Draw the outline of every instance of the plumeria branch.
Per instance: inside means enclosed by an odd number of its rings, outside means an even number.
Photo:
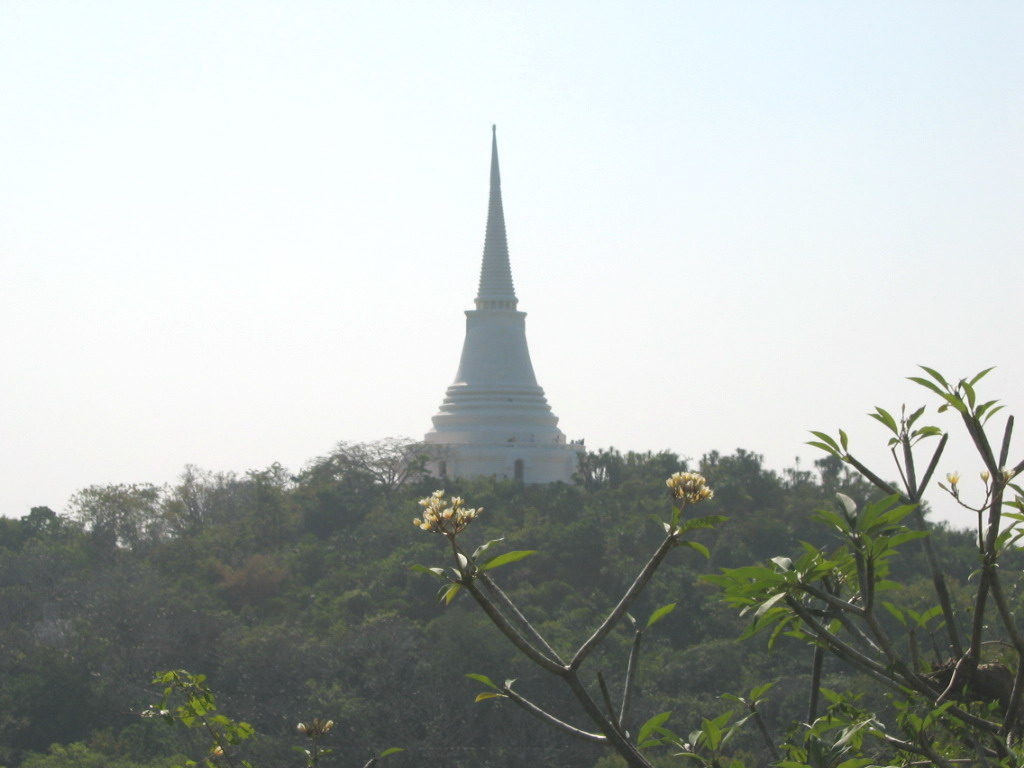
[[[586,657],[607,635],[621,619],[634,599],[646,586],[670,549],[678,542],[681,532],[678,525],[667,525],[668,531],[664,540],[615,607],[587,641],[583,643],[574,655],[569,665],[569,669],[578,669]],[[685,506],[712,499],[714,494],[703,476],[697,473],[681,472],[671,476],[666,483],[677,504],[673,523],[677,523]]]
[[[605,716],[582,684],[575,670],[569,670],[565,677],[570,689],[594,723],[597,724],[609,741],[626,761],[631,768],[654,768],[651,764],[639,751],[637,747],[621,734],[614,723]]]
[[[924,491],[932,477],[948,440],[948,434],[943,434],[935,451],[920,485],[908,486],[905,493],[900,491],[896,487],[882,479],[851,454],[847,453],[844,458],[856,468],[859,473],[886,494],[899,496],[901,504],[915,505],[914,518],[918,530],[926,531],[927,529],[920,503]],[[923,537],[920,542],[925,554],[933,584],[942,610],[951,647],[958,656],[963,652],[952,601],[930,537]],[[910,441],[908,436],[901,438],[905,444]]]
[[[678,536],[674,529],[664,539],[661,544],[615,607],[590,637],[580,647],[574,655],[569,665],[569,669],[577,669],[593,649],[605,638],[627,611],[633,601],[646,586],[665,557],[675,544]]]
[[[885,733],[877,733],[877,735],[886,743],[902,751],[923,756],[929,759],[933,765],[941,766],[943,768],[953,768],[953,763],[943,757],[938,753],[923,739],[917,744],[904,740],[898,738]]]
[[[677,504],[671,522],[666,524],[666,537],[622,597],[594,632],[579,648],[567,665],[501,588],[474,561],[458,544],[457,537],[481,510],[466,508],[461,498],[446,499],[443,491],[437,491],[419,503],[424,507],[423,517],[414,519],[415,525],[425,531],[438,533],[447,538],[457,565],[455,578],[448,581],[466,590],[498,629],[524,656],[544,670],[562,679],[601,733],[592,733],[568,724],[521,696],[506,685],[497,694],[508,698],[535,717],[561,730],[584,740],[605,743],[621,755],[631,768],[652,768],[651,764],[630,740],[624,725],[636,672],[641,632],[636,630],[629,656],[621,706],[616,714],[608,687],[599,672],[598,681],[606,712],[595,701],[578,677],[579,667],[623,617],[634,600],[644,589],[670,550],[679,543],[687,528],[686,524],[680,525],[680,517],[685,506],[712,498],[713,493],[702,476],[694,473],[676,473],[666,482]],[[421,569],[444,578],[442,569]]]

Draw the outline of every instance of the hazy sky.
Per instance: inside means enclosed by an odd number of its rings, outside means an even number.
[[[882,429],[863,416],[870,406],[929,403],[928,394],[902,379],[923,362],[960,377],[995,364],[984,390],[1024,416],[1024,267],[1024,4],[1018,2],[257,2],[68,2],[0,0],[0,463],[0,513],[20,517],[34,504],[63,509],[69,494],[92,483],[173,481],[185,464],[241,472],[277,461],[294,470],[340,441],[424,434],[456,369],[483,245],[491,123],[497,123],[512,267],[536,370],[565,432],[594,448],[671,449],[690,457],[744,446],[778,468],[815,459],[805,430],[845,426],[866,457],[881,460]],[[950,461],[973,481],[975,466],[960,451]],[[964,519],[935,494],[938,513]]]

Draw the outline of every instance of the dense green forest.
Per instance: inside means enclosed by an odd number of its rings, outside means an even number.
[[[246,754],[261,767],[303,766],[295,723],[319,716],[337,722],[325,742],[336,751],[323,765],[362,766],[372,751],[399,745],[407,751],[387,758],[388,766],[554,766],[588,768],[613,764],[605,751],[541,726],[507,701],[473,702],[480,688],[466,672],[517,679],[517,688],[572,722],[576,705],[512,649],[464,593],[446,607],[436,600],[437,583],[409,566],[444,564],[443,542],[412,527],[418,501],[440,483],[395,461],[402,445],[386,441],[372,446],[345,444],[294,474],[277,465],[242,475],[212,474],[188,466],[174,486],[126,485],[86,488],[72,498],[65,516],[43,507],[0,521],[0,762],[5,768],[168,768],[208,748],[202,734],[139,715],[160,697],[151,681],[155,671],[182,668],[206,674],[223,713],[253,723],[258,735],[244,745]],[[770,727],[784,730],[806,708],[810,655],[806,646],[783,636],[770,653],[763,636],[738,641],[746,625],[701,575],[798,551],[801,540],[828,547],[834,534],[808,522],[815,509],[834,508],[837,490],[861,501],[880,495],[833,456],[817,462],[813,470],[770,471],[755,452],[712,453],[690,464],[671,453],[622,453],[609,449],[583,456],[578,485],[533,486],[484,478],[443,484],[485,511],[464,536],[470,545],[503,536],[502,548],[539,550],[536,555],[498,570],[494,576],[557,647],[571,648],[585,638],[634,577],[663,534],[658,522],[670,507],[664,478],[687,468],[701,471],[716,492],[705,513],[727,515],[727,522],[696,537],[711,551],[709,560],[689,548],[673,551],[633,612],[640,617],[669,602],[678,604],[645,638],[634,708],[640,718],[671,709],[671,723],[683,733],[723,707],[722,692],[741,693],[764,681],[779,680],[762,712]],[[935,526],[931,530],[957,600],[978,560],[974,535]],[[930,606],[928,571],[918,546],[906,545],[891,565],[906,605]],[[620,686],[631,635],[617,628],[593,662],[613,686]],[[765,758],[756,734],[740,733],[735,745],[757,763]],[[824,678],[828,687],[843,688],[845,669],[827,661]]]

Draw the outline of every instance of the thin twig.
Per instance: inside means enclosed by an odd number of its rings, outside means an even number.
[[[643,632],[641,629],[635,629],[634,637],[627,663],[626,675],[618,721],[621,727],[628,732],[626,721],[634,682],[638,665],[639,648],[642,640]]]
[[[616,717],[615,709],[612,703],[610,692],[607,685],[602,672],[597,672],[597,680],[610,721],[616,729],[623,737],[628,738],[622,728]]]
[[[591,742],[606,743],[607,739],[604,735],[583,730],[565,722],[547,712],[512,689],[505,686],[502,691],[508,698],[533,716],[575,737]]]
[[[950,676],[950,680],[946,687],[934,702],[935,706],[941,705],[950,697],[959,685],[961,674],[961,669],[967,668],[964,666],[970,658],[968,654],[964,654],[958,659]]]

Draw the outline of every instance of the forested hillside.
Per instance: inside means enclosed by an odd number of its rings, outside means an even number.
[[[223,713],[253,723],[259,735],[246,744],[247,755],[263,768],[303,765],[295,723],[319,716],[338,723],[325,742],[336,750],[323,765],[362,766],[372,751],[399,745],[407,751],[387,758],[393,766],[521,766],[525,764],[593,768],[607,753],[541,726],[507,701],[473,702],[480,686],[464,676],[468,672],[518,680],[517,687],[572,722],[576,705],[516,654],[465,594],[444,607],[436,599],[437,582],[409,566],[444,564],[444,543],[413,528],[418,505],[439,483],[395,464],[396,442],[372,446],[344,445],[294,475],[279,466],[238,475],[215,475],[189,467],[172,488],[141,485],[87,488],[72,500],[67,517],[42,507],[0,522],[0,765],[8,768],[163,767],[204,752],[203,735],[139,715],[160,696],[150,682],[155,671],[182,668],[206,674]],[[641,618],[668,602],[679,604],[645,638],[634,708],[640,717],[672,709],[671,721],[682,733],[725,706],[717,697],[778,679],[764,714],[771,727],[786,728],[805,708],[810,659],[806,646],[782,637],[770,655],[763,636],[737,641],[746,625],[700,576],[799,550],[801,540],[828,547],[832,539],[827,527],[808,524],[814,509],[835,507],[836,490],[860,500],[878,495],[830,456],[810,471],[769,472],[755,453],[739,450],[731,455],[710,454],[696,464],[716,493],[702,513],[726,515],[729,521],[697,537],[712,553],[707,561],[693,549],[675,549],[633,612]],[[494,576],[557,647],[568,650],[586,636],[630,583],[663,534],[657,521],[670,507],[664,478],[688,466],[674,454],[622,454],[613,450],[586,455],[579,484],[532,487],[492,480],[448,482],[445,489],[486,510],[464,537],[472,545],[503,535],[502,548],[538,550],[538,554],[498,570]],[[936,528],[932,534],[957,594],[978,561],[972,535]],[[905,603],[929,606],[927,569],[916,545],[906,545],[892,567],[906,585]],[[631,636],[621,627],[611,635],[596,663],[613,687],[620,686]],[[753,732],[738,742],[756,760],[761,746]],[[841,688],[840,670],[826,665],[827,685]]]

